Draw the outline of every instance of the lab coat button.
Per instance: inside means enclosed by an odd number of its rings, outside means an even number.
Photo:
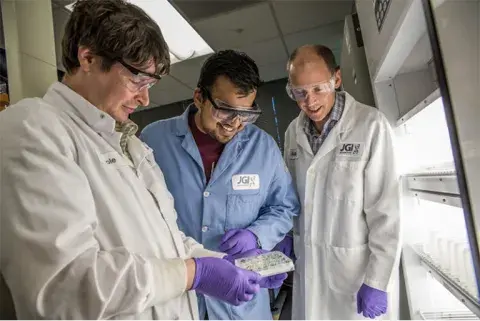
[[[202,232],[206,232],[208,230],[208,226],[203,226],[202,228]]]
[[[209,197],[210,196],[210,192],[206,191],[203,193],[204,197]]]

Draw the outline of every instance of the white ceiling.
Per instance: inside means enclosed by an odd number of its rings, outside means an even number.
[[[300,0],[248,1],[224,0],[220,1],[184,0],[177,0],[172,2],[210,46],[216,51],[222,49],[237,49],[245,52],[255,60],[259,67],[262,80],[269,81],[286,77],[285,67],[288,56],[296,47],[309,43],[319,43],[330,46],[339,60],[343,34],[343,21],[345,16],[352,12],[353,6],[353,0],[316,0],[304,1]],[[207,56],[204,56],[174,64],[171,68],[171,73],[150,90],[151,102],[147,109],[191,98],[194,89],[197,81],[201,66]],[[69,14],[61,8],[66,0],[53,0],[54,12],[54,19],[57,42],[57,56],[59,56],[61,34]]]

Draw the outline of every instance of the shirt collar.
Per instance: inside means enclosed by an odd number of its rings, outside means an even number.
[[[120,132],[125,135],[130,136],[131,136],[135,135],[138,130],[138,125],[131,120],[129,119],[127,119],[124,123],[116,122],[115,126],[115,130],[118,132]]]
[[[93,129],[98,132],[115,133],[115,120],[108,114],[102,111],[88,101],[63,83],[57,82],[52,84],[45,95],[43,99],[51,105],[55,107],[76,115],[82,119]]]
[[[333,107],[331,113],[329,120],[339,121],[342,115],[342,112],[344,108],[345,104],[345,96],[344,92],[336,92],[335,95],[335,102]]]

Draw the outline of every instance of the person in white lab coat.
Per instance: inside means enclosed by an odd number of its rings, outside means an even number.
[[[256,273],[239,269],[232,264],[234,257],[208,250],[178,230],[173,198],[166,187],[162,172],[156,163],[151,149],[134,136],[136,125],[127,118],[138,105],[149,105],[148,89],[168,71],[170,63],[168,47],[157,24],[138,7],[121,0],[79,0],[76,5],[67,24],[63,41],[63,62],[67,72],[63,82],[53,84],[43,98],[24,99],[0,113],[0,183],[1,235],[0,268],[4,292],[9,289],[18,319],[199,319],[195,291],[237,305],[250,300],[268,283]],[[2,302],[10,298],[1,293]]]
[[[297,187],[302,206],[301,216],[294,218],[294,252],[297,259],[294,275],[293,306],[293,319],[354,319],[384,317],[392,317],[395,296],[389,294],[398,269],[400,250],[400,225],[398,192],[399,182],[395,168],[392,130],[384,115],[376,109],[357,102],[348,92],[334,90],[341,86],[341,75],[333,54],[329,48],[319,45],[306,45],[295,50],[289,59],[287,92],[297,103],[301,110],[300,114],[288,127],[285,137],[284,157]],[[287,237],[283,242],[291,240]]]

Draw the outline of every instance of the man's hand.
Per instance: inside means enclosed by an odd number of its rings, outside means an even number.
[[[365,284],[363,284],[357,294],[357,311],[359,315],[363,312],[363,317],[374,319],[374,318],[386,313],[388,305],[387,294],[386,292],[373,288]]]
[[[226,232],[222,238],[219,250],[226,253],[230,255],[236,255],[247,251],[253,249],[257,249],[257,239],[254,233],[246,229],[233,229]]]
[[[287,234],[282,241],[281,241],[276,245],[272,251],[279,251],[283,253],[294,261],[296,261],[296,258],[294,253],[293,242],[293,237]]]
[[[253,299],[254,295],[259,291],[260,287],[261,276],[254,272],[245,270],[234,266],[227,260],[211,257],[203,257],[201,258],[194,258],[195,264],[195,274],[191,289],[203,294],[225,301],[236,306],[240,305]]]
[[[281,287],[283,283],[284,280],[288,277],[287,273],[280,273],[282,274],[278,274],[267,277],[263,277],[260,281],[259,284],[261,288],[276,289]]]

